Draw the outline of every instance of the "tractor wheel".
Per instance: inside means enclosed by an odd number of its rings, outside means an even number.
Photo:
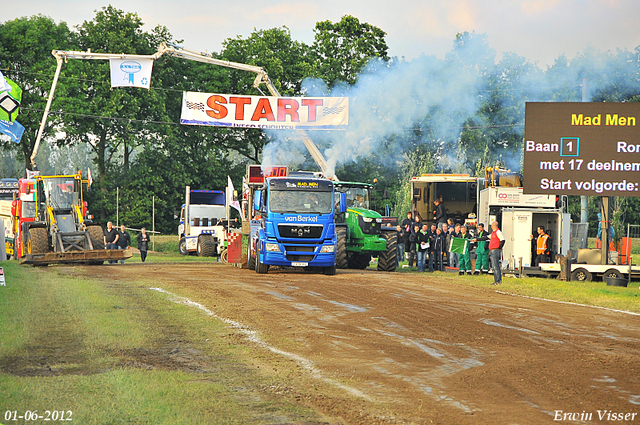
[[[87,230],[89,234],[94,251],[95,250],[102,250],[105,248],[104,239],[104,233],[102,228],[98,225],[90,225],[92,226],[87,226]]]
[[[344,269],[348,268],[347,252],[346,248],[347,232],[348,229],[345,227],[339,226],[341,227],[336,227],[336,236],[337,240],[336,253],[336,268],[340,269]]]
[[[180,237],[178,249],[180,254],[183,255],[187,255],[188,253],[186,245],[186,239],[187,238],[183,237],[181,239]]]
[[[197,250],[198,256],[203,257],[213,257],[216,253],[216,244],[214,239],[212,235],[200,235],[198,238],[198,243]]]
[[[256,268],[255,263],[255,257],[252,256],[252,248],[251,250],[252,241],[250,237],[248,241],[247,254],[247,261],[248,269],[252,270]]]
[[[380,253],[378,257],[378,265],[377,267],[378,271],[384,271],[388,272],[395,271],[396,267],[397,257],[397,232],[393,231],[385,231],[380,235],[386,240],[386,251]]]
[[[41,254],[49,252],[50,250],[47,231],[45,228],[30,228],[28,233],[27,240],[27,253],[32,254]]]
[[[255,264],[255,268],[257,273],[260,274],[267,274],[269,269],[268,265],[261,264],[259,256],[256,252]]]
[[[350,260],[349,264],[349,268],[354,269],[358,269],[362,270],[366,269],[369,265],[371,260],[371,254],[354,254],[348,259]]]

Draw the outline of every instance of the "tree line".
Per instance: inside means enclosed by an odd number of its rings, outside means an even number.
[[[368,122],[354,115],[352,131],[314,135],[319,146],[328,153],[343,145],[335,170],[340,180],[375,182],[374,208],[382,213],[387,205],[393,214],[401,217],[409,206],[409,178],[427,172],[464,172],[481,176],[485,167],[499,165],[517,170],[521,169],[525,101],[582,101],[584,81],[588,81],[590,101],[640,101],[640,46],[633,51],[601,52],[590,47],[570,60],[563,55],[545,69],[511,52],[498,58],[483,34],[464,32],[454,38],[450,52],[442,59],[425,56],[411,61],[389,56],[384,30],[345,15],[339,22],[317,22],[312,45],[293,40],[287,27],[256,30],[247,37],[237,36],[225,39],[222,50],[211,54],[216,58],[263,67],[283,96],[348,94],[359,109],[376,121]],[[165,56],[155,62],[150,90],[111,87],[107,61],[70,60],[63,67],[36,163],[43,174],[73,172],[91,167],[94,183],[86,198],[98,222],[115,221],[117,208],[120,222],[132,227],[151,227],[152,199],[155,195],[155,228],[165,233],[175,233],[174,214],[183,202],[185,184],[200,189],[224,189],[229,174],[238,189],[247,163],[261,163],[266,145],[276,146],[280,136],[253,129],[216,128],[179,125],[182,91],[260,95],[253,86],[254,74]],[[0,23],[0,70],[23,89],[22,108],[17,120],[27,129],[18,145],[0,136],[2,177],[23,177],[31,155],[56,66],[51,50],[70,50],[151,55],[162,42],[183,43],[162,25],[145,32],[139,15],[108,6],[96,12],[94,17],[72,28],[41,14]],[[640,221],[637,198],[622,198],[613,204],[618,224]],[[396,116],[388,107],[391,98],[403,96],[390,82],[405,84],[415,76],[414,86],[408,87],[402,104],[412,112]],[[302,150],[298,166],[303,169],[318,169]],[[570,197],[568,210],[579,219],[579,201]],[[589,214],[595,218],[598,203],[591,201]]]

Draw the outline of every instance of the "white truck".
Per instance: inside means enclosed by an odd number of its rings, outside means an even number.
[[[186,185],[185,200],[180,215],[180,222],[178,227],[179,243],[179,251],[181,255],[196,254],[201,257],[210,256],[224,256],[226,249],[226,227],[227,222],[226,197],[224,191],[210,190],[192,190]]]

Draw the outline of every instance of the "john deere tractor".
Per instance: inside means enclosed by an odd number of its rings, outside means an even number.
[[[382,215],[369,209],[370,205],[372,185],[365,183],[356,183],[339,181],[334,183],[336,192],[345,193],[347,200],[347,210],[344,214],[336,215],[337,252],[336,257],[336,264],[337,268],[365,269],[370,263],[372,256],[378,257],[378,271],[395,271],[396,267],[397,232],[395,227],[385,227]]]

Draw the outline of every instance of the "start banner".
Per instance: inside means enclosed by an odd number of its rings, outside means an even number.
[[[288,129],[327,130],[344,129],[348,126],[349,104],[349,97],[287,97],[249,96],[192,92],[184,92],[181,116],[181,124],[215,126],[272,129]]]

